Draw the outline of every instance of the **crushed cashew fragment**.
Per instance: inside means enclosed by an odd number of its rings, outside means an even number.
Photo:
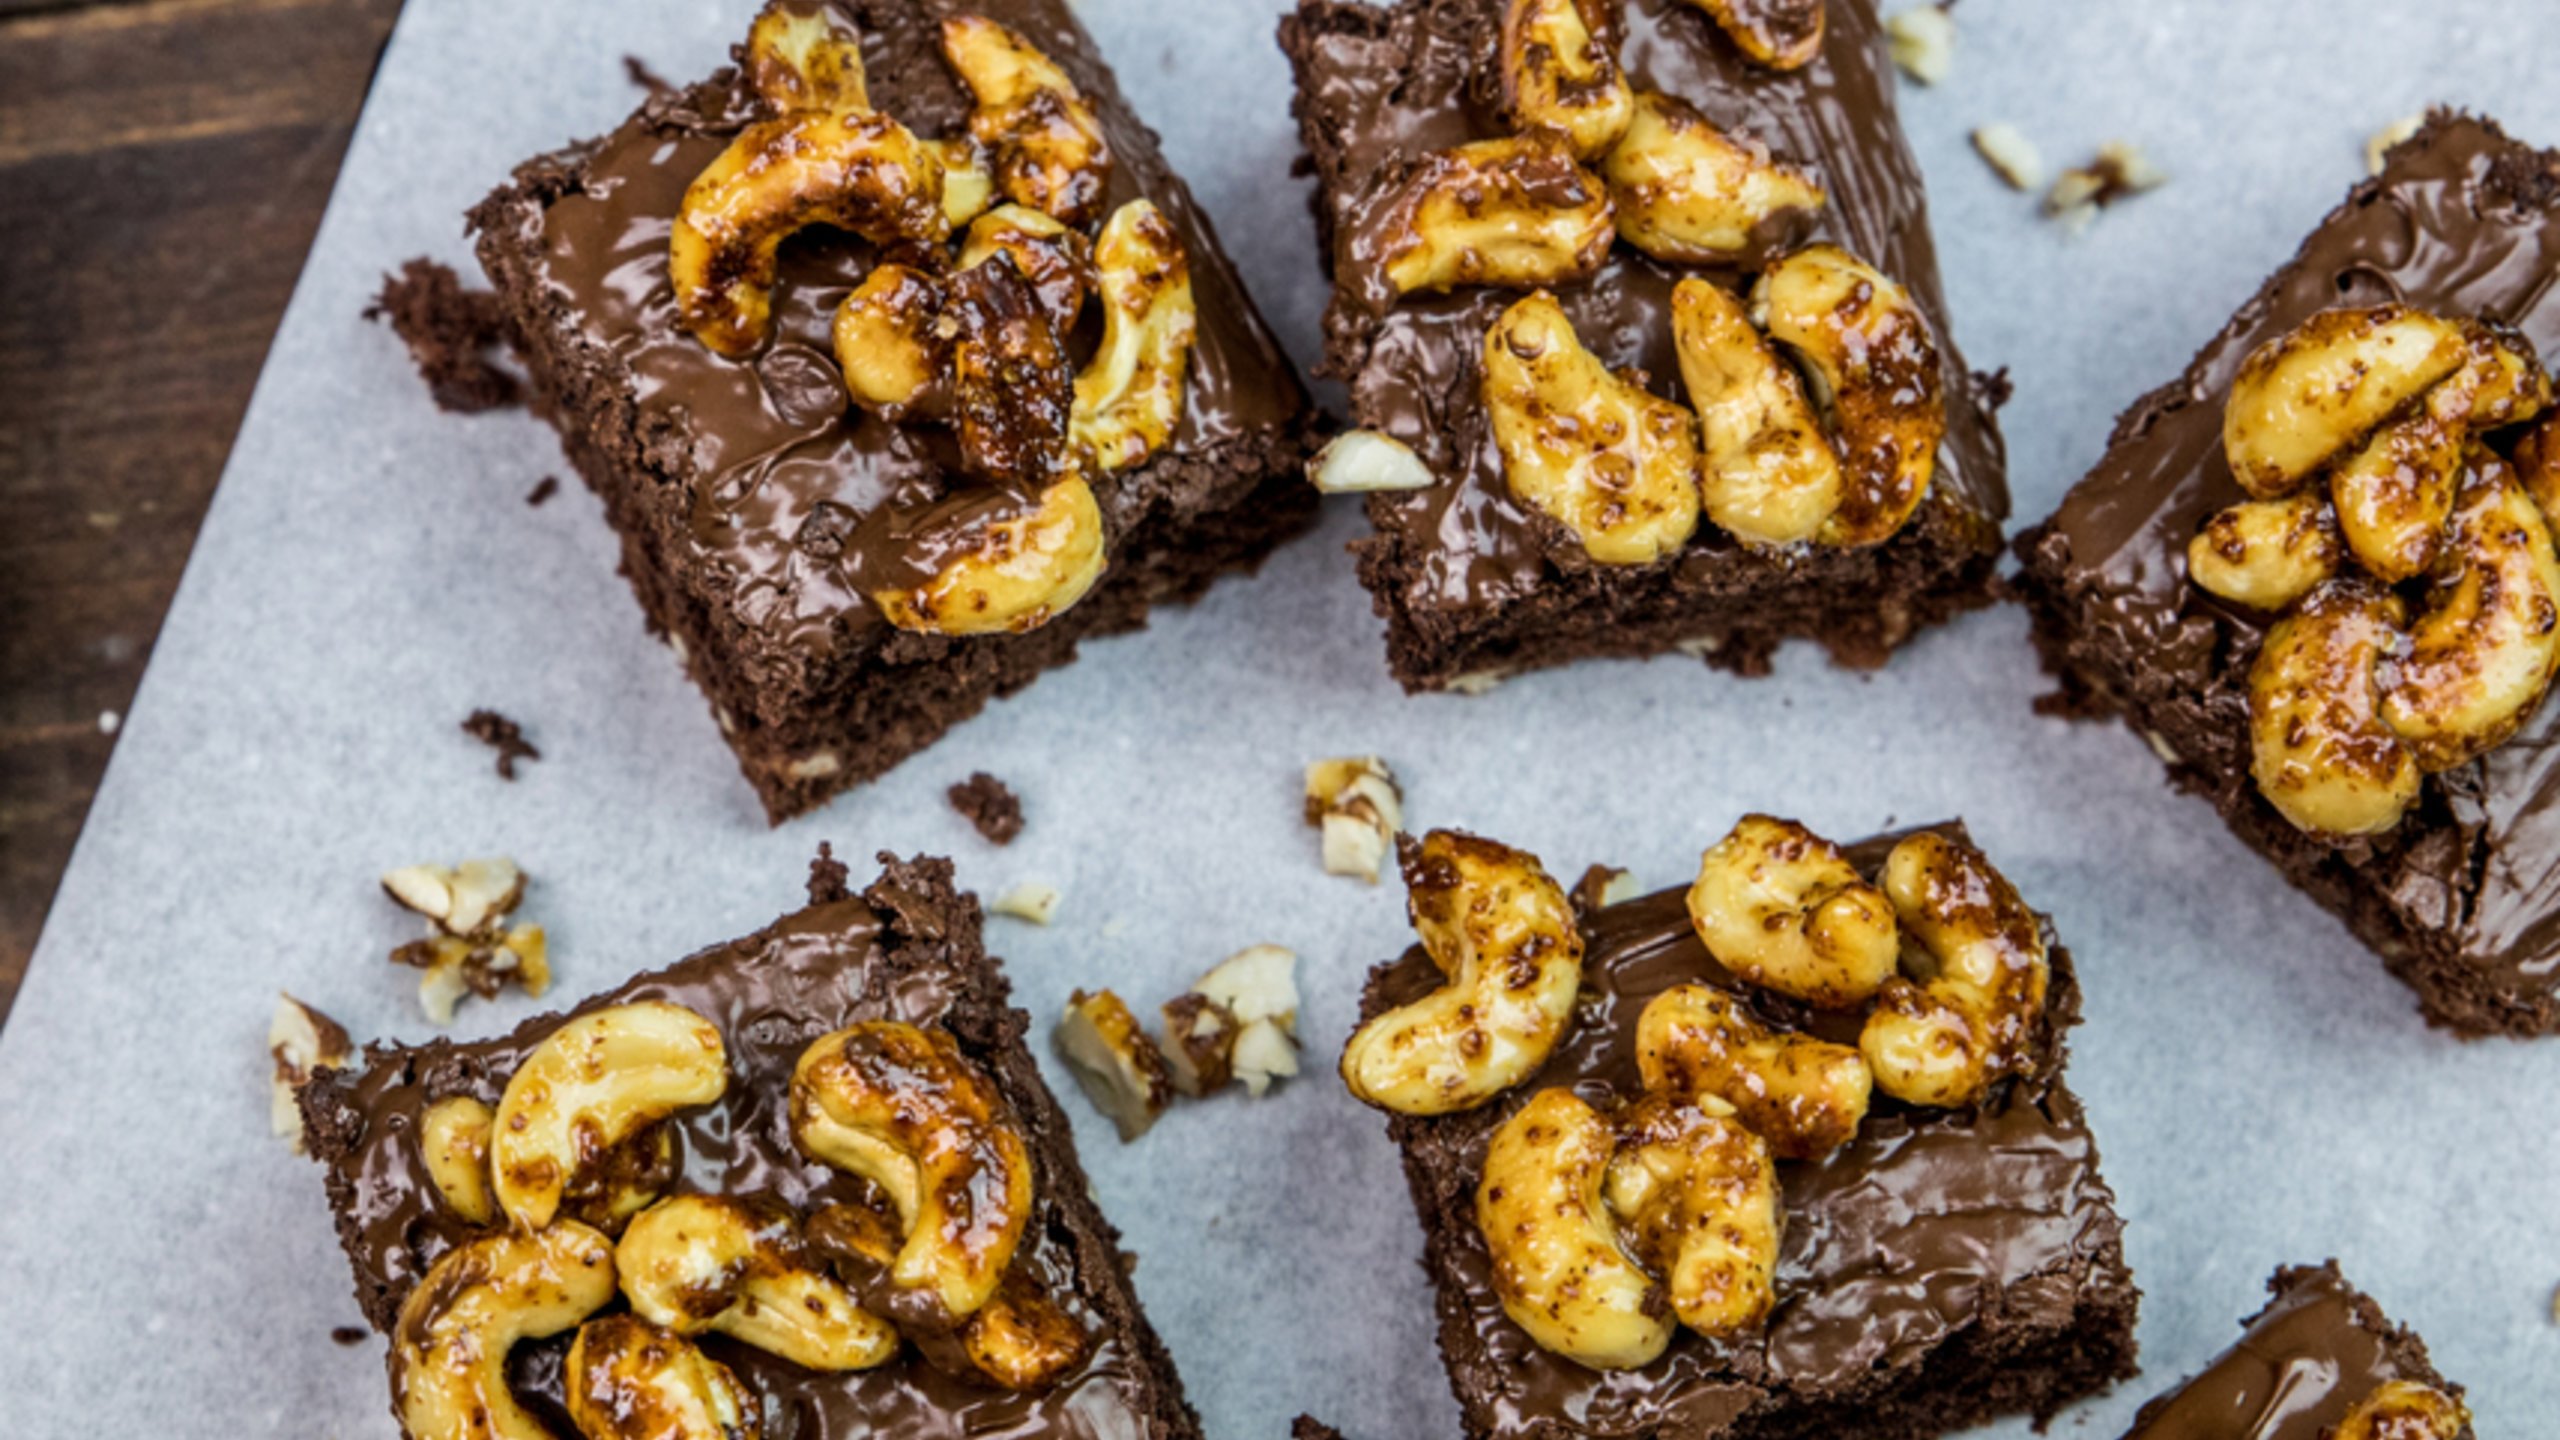
[[[2400,144],[2414,137],[2424,127],[2426,116],[2420,113],[2405,116],[2383,127],[2367,139],[2364,148],[2364,156],[2369,176],[2380,176],[2387,166],[2389,153]]]
[[[1075,378],[1069,437],[1074,452],[1096,473],[1106,475],[1141,464],[1169,444],[1183,415],[1185,374],[1198,326],[1187,252],[1172,225],[1152,203],[1138,199],[1115,210],[1092,249],[1092,264],[1105,327],[1094,357]]]
[[[2046,175],[2045,162],[2039,150],[2017,126],[2003,122],[1977,128],[1969,134],[1973,147],[2004,183],[2021,192],[2032,192],[2043,186]]]
[[[1896,65],[1905,73],[1926,86],[1943,82],[1952,68],[1956,32],[1952,12],[1945,3],[1925,3],[1900,10],[1884,20],[1889,50]]]
[[[1298,1074],[1296,1026],[1300,999],[1295,979],[1296,953],[1276,945],[1254,945],[1231,955],[1196,980],[1188,995],[1205,1000],[1226,1027],[1222,1037],[1224,1069],[1255,1097],[1263,1095],[1275,1081]],[[1186,1038],[1195,1044],[1211,1038],[1195,1028]],[[1169,1027],[1177,998],[1165,1008]],[[1216,1072],[1215,1063],[1199,1072],[1203,1075]]]
[[[342,1068],[352,1062],[355,1050],[349,1033],[333,1019],[284,992],[279,992],[267,1036],[267,1047],[272,1061],[270,1126],[274,1135],[285,1140],[295,1154],[304,1153],[304,1129],[298,1098],[299,1089],[320,1069]]]
[[[508,925],[525,892],[525,877],[516,862],[503,856],[465,861],[456,866],[416,865],[397,868],[381,877],[384,890],[395,902],[431,921],[436,935],[395,948],[391,960],[420,969],[419,995],[423,1011],[434,1024],[450,1024],[458,1001],[467,993],[493,999],[511,980],[535,998],[547,992],[551,976],[546,933],[540,925]]]
[[[1169,1104],[1173,1083],[1164,1055],[1143,1029],[1125,1002],[1109,989],[1091,992],[1075,989],[1053,1032],[1054,1043],[1089,1100],[1113,1123],[1123,1143],[1135,1140],[1149,1129]]]
[[[1044,882],[1025,882],[1008,888],[988,904],[989,914],[1001,915],[1043,926],[1051,924],[1063,897],[1059,888]]]
[[[2101,210],[2118,201],[2160,187],[2169,177],[2134,145],[2120,140],[2102,143],[2096,158],[2085,165],[2063,171],[2047,195],[2044,208],[2049,216],[2074,229],[2082,228]]]
[[[1414,450],[1383,432],[1353,428],[1334,437],[1309,461],[1308,472],[1311,483],[1325,494],[1339,494],[1422,489],[1434,484],[1434,475]]]
[[[1403,828],[1402,796],[1390,769],[1377,755],[1327,759],[1308,763],[1304,777],[1304,816],[1307,823],[1320,829],[1322,862],[1326,873],[1362,878],[1372,885],[1378,883],[1383,862]]]
[[[1701,511],[1695,419],[1686,408],[1652,394],[1631,377],[1615,374],[1583,345],[1557,299],[1543,289],[1511,305],[1488,330],[1483,347],[1482,392],[1510,494],[1564,526],[1594,563],[1617,566],[1647,565],[1679,550],[1695,534]]]

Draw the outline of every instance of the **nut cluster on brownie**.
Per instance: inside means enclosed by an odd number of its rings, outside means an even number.
[[[2278,615],[2249,673],[2248,710],[2253,779],[2262,795],[2299,830],[2342,839],[2392,831],[2419,796],[2423,776],[2467,766],[2512,736],[2540,705],[2560,664],[2560,570],[2545,506],[2560,499],[2560,443],[2548,418],[2503,454],[2491,437],[2543,414],[2554,387],[2530,342],[2509,327],[2396,304],[2322,311],[2251,353],[2240,366],[2224,410],[2223,447],[2233,476],[2251,497],[2210,517],[2188,546],[2188,577],[2205,592],[2253,610]]]
[[[1080,1360],[1091,1342],[1078,1323],[1013,1262],[1033,1213],[1034,1170],[1020,1122],[988,1077],[941,1027],[868,1020],[820,1037],[801,1053],[784,1095],[758,1099],[788,1115],[791,1140],[807,1159],[868,1182],[860,1202],[828,1204],[803,1217],[772,1197],[681,1191],[671,1116],[723,1100],[732,1080],[721,1029],[698,1011],[661,1000],[607,1006],[561,1023],[520,1063],[495,1108],[465,1094],[432,1105],[414,1137],[441,1204],[478,1233],[440,1257],[404,1301],[391,1339],[394,1407],[410,1436],[549,1434],[510,1391],[507,1358],[516,1342],[575,1330],[563,1382],[569,1412],[589,1440],[671,1435],[755,1437],[763,1422],[755,1392],[687,1338],[712,1331],[812,1371],[857,1371],[889,1363],[909,1341],[930,1364],[983,1385],[1039,1390]]]
[[[1748,546],[1875,546],[1902,529],[1927,492],[1947,425],[1938,351],[1926,319],[1904,286],[1834,244],[1780,248],[1744,299],[1702,275],[1683,278],[1672,295],[1672,325],[1688,406],[1655,395],[1641,372],[1613,372],[1585,346],[1548,287],[1588,279],[1620,241],[1670,266],[1734,266],[1766,252],[1829,202],[1823,187],[1754,137],[1723,132],[1682,97],[1634,89],[1620,68],[1618,0],[1507,0],[1479,82],[1509,133],[1432,152],[1382,174],[1359,221],[1342,234],[1339,262],[1361,304],[1383,314],[1404,295],[1482,285],[1530,292],[1495,319],[1482,341],[1482,395],[1511,496],[1562,525],[1598,565],[1643,566],[1678,553],[1708,520]],[[1820,0],[1778,5],[1698,2],[1755,63],[1788,70],[1810,62],[1824,33]],[[1358,431],[1319,462],[1316,480],[1327,489],[1421,488],[1435,482],[1428,466],[1398,437]]]
[[[1677,984],[1646,1003],[1633,1036],[1642,1090],[1599,1106],[1567,1085],[1540,1088],[1491,1135],[1474,1205],[1502,1309],[1538,1346],[1597,1370],[1638,1368],[1661,1356],[1680,1325],[1714,1338],[1754,1329],[1774,1308],[1781,1223],[1776,1162],[1818,1160],[1856,1137],[1876,1089],[1907,1106],[1953,1108],[1982,1104],[1999,1081],[2035,1070],[2050,974],[2041,921],[1975,846],[1930,830],[1901,839],[1872,881],[1836,846],[1794,822],[1753,814],[1704,854],[1687,902],[1692,926],[1708,953],[1742,983],[1822,1011],[1866,1013],[1854,1048],[1763,1022],[1727,991],[1707,984]],[[1585,946],[1572,902],[1534,856],[1483,838],[1435,830],[1405,855],[1414,927],[1446,984],[1364,1023],[1345,1047],[1340,1070],[1356,1098],[1401,1115],[1440,1116],[1488,1104],[1535,1076],[1576,1021]],[[1902,973],[1906,945],[1924,956],[1925,979]]]
[[[976,99],[964,134],[925,139],[869,104],[859,40],[816,0],[771,0],[751,30],[742,66],[766,116],[745,128],[688,188],[669,240],[670,275],[685,324],[707,348],[734,359],[750,356],[769,339],[780,246],[796,230],[821,223],[851,232],[877,246],[883,259],[836,309],[832,340],[850,404],[891,419],[948,425],[970,486],[890,522],[914,576],[868,596],[894,626],[956,636],[1032,629],[1075,605],[1107,568],[1103,518],[1090,481],[1141,464],[1169,442],[1180,419],[1197,320],[1185,247],[1169,220],[1144,198],[1102,214],[1114,160],[1098,116],[1063,69],[1017,32],[977,14],[955,14],[941,21],[942,56]],[[1091,299],[1103,312],[1100,343],[1079,369],[1068,344]]]

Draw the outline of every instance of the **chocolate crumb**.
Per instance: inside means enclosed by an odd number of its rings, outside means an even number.
[[[644,90],[653,97],[669,94],[675,89],[673,84],[658,74],[644,61],[636,55],[627,53],[623,58],[626,75],[632,84]]]
[[[526,495],[525,502],[528,506],[539,507],[558,493],[561,484],[556,476],[545,475]]]
[[[360,1326],[338,1326],[329,1331],[331,1340],[342,1347],[351,1347],[362,1343],[368,1336],[370,1332]]]
[[[456,413],[479,413],[516,404],[520,393],[516,379],[490,362],[487,352],[506,342],[508,326],[499,298],[494,291],[467,289],[451,267],[422,257],[406,262],[397,276],[387,275],[375,300],[363,313],[367,320],[387,320],[409,349],[412,359],[439,408]]]
[[[1994,411],[2004,408],[2015,395],[2015,384],[2008,367],[2004,365],[1990,372],[1973,371],[1973,380],[1985,404]]]
[[[478,708],[468,716],[461,727],[464,731],[497,751],[496,768],[501,778],[511,782],[517,778],[516,763],[519,759],[538,760],[542,755],[537,748],[524,740],[518,723],[492,710]]]
[[[965,782],[951,786],[947,793],[951,805],[972,823],[984,838],[999,846],[1008,844],[1023,831],[1024,821],[1020,801],[1001,780],[985,772],[975,772]]]
[[[811,863],[807,887],[810,904],[815,905],[837,902],[850,898],[849,867],[835,858],[830,842],[820,841],[817,855]]]

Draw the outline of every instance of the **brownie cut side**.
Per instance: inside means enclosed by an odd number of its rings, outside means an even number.
[[[1034,1167],[1035,1210],[1014,1263],[1069,1313],[1092,1342],[1087,1355],[1048,1389],[1024,1394],[949,1375],[908,1348],[879,1369],[837,1374],[816,1373],[718,1333],[695,1341],[762,1398],[769,1429],[819,1440],[883,1433],[923,1436],[1006,1433],[1195,1440],[1200,1431],[1165,1348],[1137,1305],[1115,1230],[1094,1206],[1069,1128],[1024,1042],[1029,1017],[1011,1005],[1008,982],[981,945],[979,904],[954,886],[947,860],[883,858],[883,874],[858,896],[845,890],[840,870],[819,872],[808,907],[747,938],[709,949],[489,1042],[369,1047],[362,1068],[320,1072],[301,1092],[308,1148],[321,1164],[362,1312],[377,1331],[390,1334],[402,1303],[439,1256],[482,1231],[444,1203],[415,1138],[428,1106],[464,1094],[494,1106],[521,1059],[568,1018],[609,1006],[659,1000],[689,1007],[719,1027],[729,1056],[730,1083],[719,1101],[675,1115],[681,1188],[761,1197],[806,1216],[834,1201],[858,1202],[865,1183],[804,1157],[791,1136],[785,1097],[795,1061],[810,1042],[855,1022],[884,1019],[944,1028],[997,1086],[1022,1125]],[[516,1394],[559,1434],[574,1434],[559,1394],[570,1335],[520,1344],[509,1367]]]
[[[2436,1372],[2421,1338],[2388,1320],[2377,1303],[2349,1285],[2333,1260],[2319,1267],[2287,1267],[2269,1279],[2270,1303],[2243,1324],[2242,1338],[2188,1383],[2145,1404],[2123,1440],[2328,1440],[2353,1406],[2387,1382],[2404,1381],[2430,1386],[2459,1400],[2464,1391]],[[2473,1430],[2466,1424],[2457,1440],[2471,1440]]]
[[[2560,295],[2547,281],[2560,252],[2560,155],[2514,143],[2489,121],[2441,111],[2389,155],[2384,173],[2359,185],[2177,378],[2139,400],[2117,421],[2107,452],[2050,519],[2019,537],[2019,591],[2034,612],[2036,645],[2064,687],[2050,707],[2082,716],[2120,715],[2158,751],[2175,783],[2211,803],[2235,833],[2346,925],[2416,992],[2427,1019],[2465,1035],[2534,1036],[2560,1028],[2560,707],[2545,706],[2517,735],[2478,761],[2427,778],[2421,798],[2391,833],[2339,844],[2303,833],[2280,815],[2251,781],[2247,681],[2269,618],[2218,599],[2187,581],[2185,547],[2210,515],[2245,498],[2222,452],[2222,414],[2235,372],[2247,354],[2327,308],[2398,302],[2455,317],[2477,316],[2513,325],[2548,358],[2560,351]]]
[[[1779,73],[1749,62],[1701,9],[1682,0],[1625,0],[1622,62],[1631,85],[1686,100],[1721,130],[1760,142],[1825,185],[1830,201],[1785,243],[1835,242],[1906,285],[1929,320],[1942,360],[1947,429],[1928,496],[1901,532],[1875,547],[1747,547],[1706,521],[1682,551],[1648,566],[1595,565],[1563,527],[1510,494],[1480,389],[1486,330],[1524,291],[1479,288],[1408,296],[1381,310],[1344,254],[1352,239],[1383,222],[1380,182],[1422,155],[1490,135],[1479,74],[1504,10],[1500,0],[1302,0],[1280,29],[1296,78],[1295,112],[1320,189],[1315,205],[1335,288],[1322,369],[1350,385],[1354,424],[1384,432],[1415,450],[1436,477],[1429,487],[1369,496],[1372,535],[1357,544],[1360,575],[1387,627],[1390,667],[1409,691],[1450,689],[1586,657],[1688,652],[1736,672],[1760,674],[1783,639],[1817,639],[1843,664],[1874,667],[1917,630],[1988,601],[2008,505],[2003,444],[1993,417],[1998,383],[1969,374],[1948,327],[1920,176],[1894,115],[1892,67],[1869,0],[1831,0],[1820,54],[1804,69]],[[1673,285],[1690,273],[1747,289],[1746,267],[1666,265],[1620,243],[1591,278],[1550,287],[1584,343],[1614,370],[1635,367],[1655,394],[1683,400],[1668,308]],[[1776,244],[1737,261],[1774,259]]]
[[[1708,984],[1737,994],[1770,1024],[1855,1044],[1856,1017],[1826,1016],[1739,983],[1697,941],[1680,888],[1598,910],[1582,919],[1585,953],[1577,1023],[1543,1068],[1490,1105],[1448,1116],[1389,1118],[1425,1234],[1425,1266],[1435,1287],[1440,1346],[1469,1440],[1554,1440],[1601,1436],[1648,1440],[1917,1440],[2020,1411],[2040,1418],[2134,1373],[2137,1292],[2123,1258],[2120,1221],[2079,1103],[2065,1082],[2065,1033],[2078,1019],[2079,992],[2069,953],[2050,941],[2051,993],[2034,1079],[2008,1082],[1975,1110],[1910,1110],[1879,1095],[1855,1139],[1821,1160],[1780,1164],[1782,1233],[1772,1314],[1757,1332],[1715,1341],[1683,1330],[1660,1359],[1636,1371],[1598,1372],[1539,1348],[1502,1310],[1474,1203],[1492,1134],[1539,1089],[1568,1085],[1587,1097],[1636,1095],[1635,1022],[1650,998],[1678,984]],[[1444,983],[1419,947],[1373,971],[1362,1002],[1364,1021]],[[1872,874],[1897,835],[1844,848],[1861,870]]]
[[[1081,638],[1140,628],[1151,606],[1188,600],[1313,522],[1316,500],[1299,477],[1316,412],[1200,213],[1063,0],[828,0],[828,9],[862,37],[873,105],[925,137],[962,133],[971,102],[937,48],[944,16],[979,12],[1014,28],[1059,63],[1098,112],[1115,158],[1106,209],[1143,198],[1157,205],[1183,241],[1198,315],[1181,419],[1169,444],[1146,463],[1093,480],[1107,535],[1108,570],[1083,600],[1027,633],[952,637],[891,627],[868,596],[908,565],[906,523],[963,484],[948,432],[850,409],[829,338],[832,312],[879,257],[848,232],[813,226],[784,244],[770,345],[743,361],[713,354],[682,323],[667,276],[668,231],[690,183],[758,113],[751,89],[734,69],[650,99],[614,133],[530,161],[471,213],[479,251],[545,413],[622,540],[622,567],[653,627],[677,648],[770,816],[778,822],[890,768],[984,706],[1072,659]],[[1090,320],[1067,339],[1078,364],[1099,340]]]

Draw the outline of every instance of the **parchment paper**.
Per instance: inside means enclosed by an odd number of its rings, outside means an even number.
[[[418,252],[465,260],[457,216],[521,157],[614,124],[635,102],[626,51],[679,78],[713,65],[752,12],[748,0],[411,0],[0,1052],[0,1431],[12,1436],[388,1436],[380,1342],[330,1343],[356,1316],[314,1167],[267,1137],[264,1026],[281,985],[374,1038],[430,1034],[388,949],[417,932],[373,884],[393,864],[507,851],[538,877],[525,913],[552,926],[562,1001],[759,925],[794,904],[814,845],[950,853],[982,895],[1036,877],[1066,892],[1054,929],[996,920],[990,938],[1044,1025],[1073,986],[1113,985],[1146,1007],[1234,948],[1268,940],[1302,953],[1308,1076],[1267,1101],[1190,1104],[1124,1149],[1053,1062],[1102,1201],[1144,1259],[1136,1282],[1215,1437],[1272,1440],[1304,1409],[1372,1440],[1454,1435],[1402,1180],[1379,1125],[1329,1077],[1366,966],[1407,944],[1399,891],[1324,876],[1297,817],[1299,764],[1324,753],[1382,751],[1405,777],[1414,824],[1465,824],[1536,849],[1563,876],[1604,859],[1669,885],[1745,807],[1795,814],[1838,836],[1959,813],[2079,953],[2089,997],[2075,1068],[2128,1221],[2148,1374],[2061,1422],[2100,1438],[2226,1343],[2275,1265],[2336,1255],[2472,1389],[2483,1436],[2550,1434],[2560,1413],[2557,1042],[2461,1044],[2427,1031],[2377,962],[2183,797],[2129,732],[2035,718],[2039,678],[2016,610],[1971,617],[1860,679],[1791,649],[1770,680],[1744,683],[1680,660],[1584,665],[1469,699],[1400,697],[1342,547],[1359,526],[1347,503],[1253,579],[1086,655],[868,790],[769,832],[697,697],[613,573],[616,549],[583,488],[529,511],[519,497],[563,463],[550,432],[522,414],[463,420],[436,413],[390,334],[357,318],[381,271]],[[1905,107],[1929,176],[1960,336],[1978,366],[2011,366],[2018,398],[2005,414],[2021,521],[2043,514],[2098,452],[2112,415],[2176,369],[2361,172],[2363,137],[2434,98],[2498,113],[2521,135],[2560,142],[2560,12],[2510,1],[1963,0],[1956,74]],[[1087,0],[1084,13],[1301,358],[1322,302],[1269,0]],[[2175,178],[2070,239],[1989,176],[1962,137],[1996,119],[2020,124],[2058,168],[2117,136],[2139,141]],[[977,840],[940,792],[976,768],[1014,782],[1031,823],[1007,851]],[[546,756],[509,787],[455,724],[483,704],[521,718]],[[482,1035],[535,1011],[517,996],[466,1005],[457,1030]]]

